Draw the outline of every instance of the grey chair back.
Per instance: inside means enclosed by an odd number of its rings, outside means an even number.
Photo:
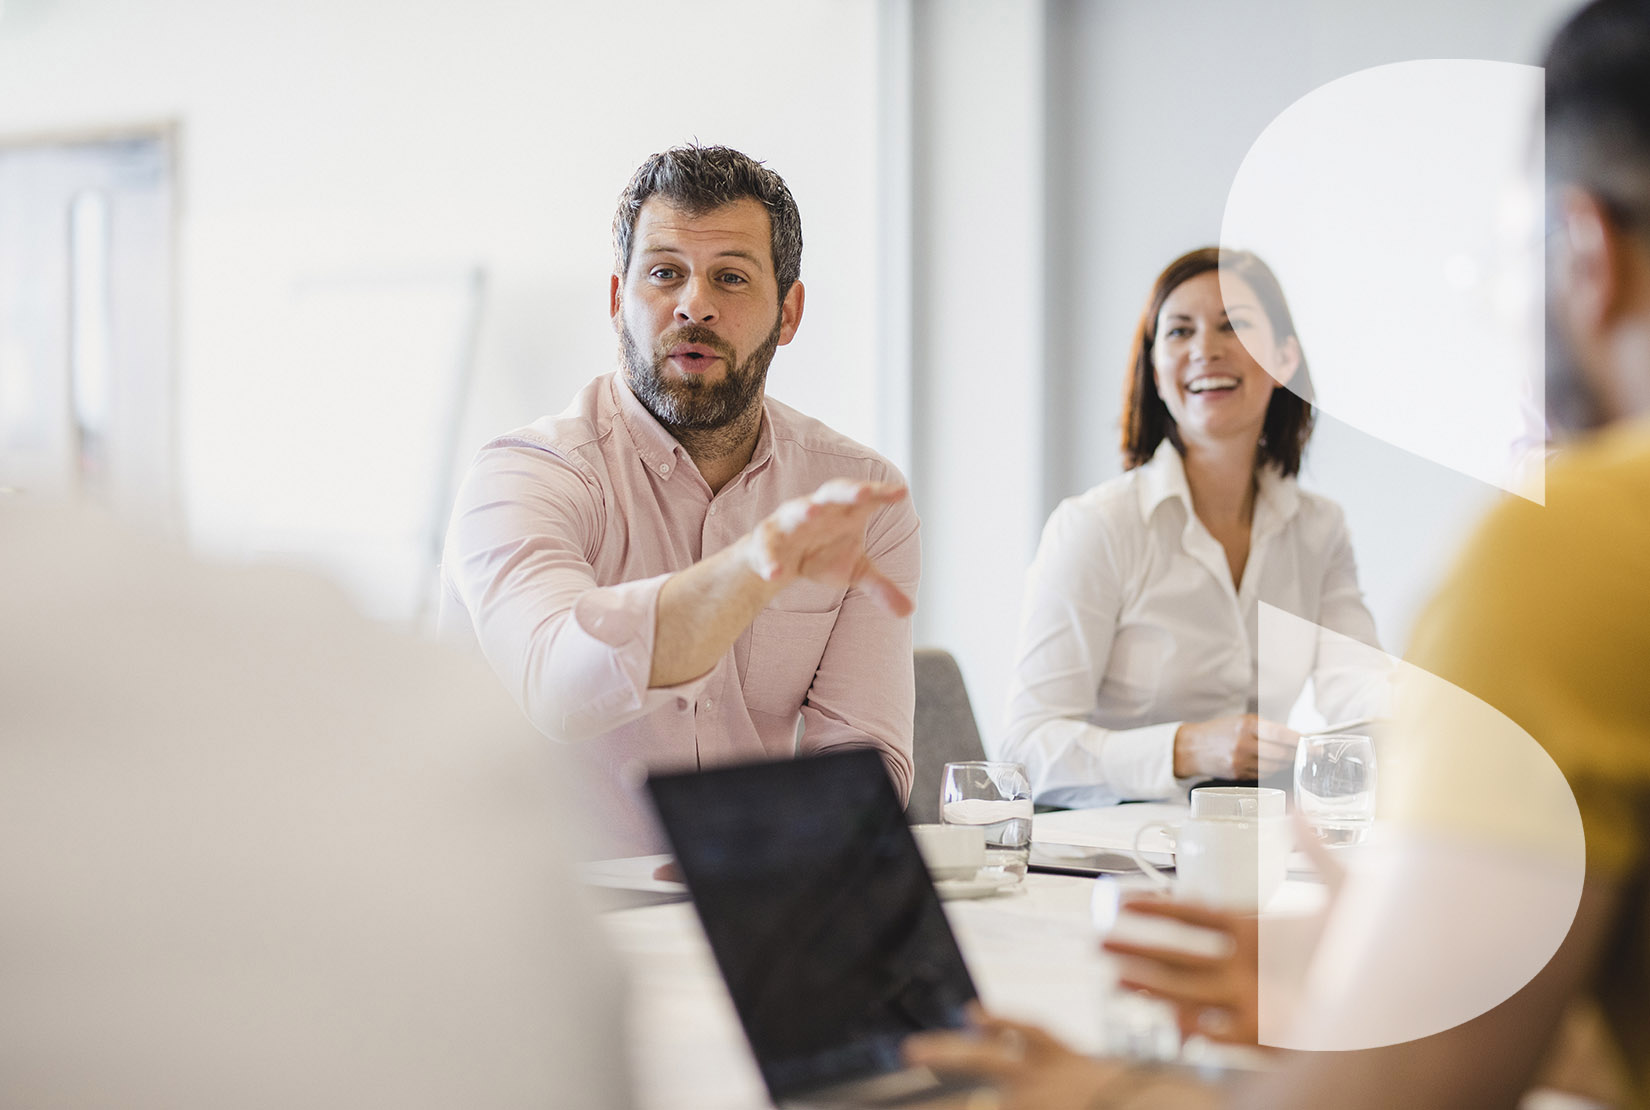
[[[987,759],[962,675],[953,655],[940,648],[917,648],[914,653],[915,689],[914,746],[914,773],[912,791],[906,812],[910,823],[931,823],[939,821],[939,795],[946,762]]]

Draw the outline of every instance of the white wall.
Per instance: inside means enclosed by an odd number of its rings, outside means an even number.
[[[1000,717],[1018,621],[1020,583],[1042,524],[1040,455],[1043,418],[1043,189],[1042,4],[1037,0],[931,0],[914,5],[914,86],[913,443],[912,490],[924,523],[924,572],[915,629],[917,643],[946,647],[956,653],[984,733]]]
[[[1376,6],[1341,0],[786,0],[435,4],[426,0],[216,0],[8,0],[0,27],[0,137],[162,119],[182,120],[182,362],[186,503],[197,538],[222,541],[246,520],[247,473],[294,441],[271,413],[294,401],[277,357],[289,285],[305,272],[479,263],[491,276],[475,396],[462,424],[466,446],[558,407],[614,357],[605,309],[612,202],[631,169],[649,152],[689,137],[733,144],[766,159],[790,181],[805,215],[807,314],[798,340],[774,362],[772,392],[903,460],[908,457],[926,544],[917,636],[959,654],[985,731],[998,730],[1024,569],[1052,503],[1114,474],[1121,374],[1132,326],[1152,276],[1173,255],[1216,238],[1228,185],[1252,139],[1294,99],[1343,74],[1388,61],[1444,56],[1531,61],[1570,0],[1394,1]],[[1388,646],[1401,646],[1416,605],[1487,490],[1325,419],[1312,448],[1306,479],[1347,506],[1368,592]],[[884,258],[912,241],[909,276]],[[890,407],[910,403],[910,426],[890,427]]]
[[[691,138],[733,145],[769,162],[791,184],[804,216],[807,312],[799,338],[774,361],[771,391],[865,441],[875,437],[875,144],[874,0],[517,3],[512,0],[300,0],[274,5],[243,0],[11,0],[0,23],[0,137],[98,128],[129,121],[180,120],[183,500],[194,536],[229,548],[257,508],[246,501],[269,460],[293,449],[294,430],[269,415],[298,403],[327,405],[327,396],[294,398],[280,356],[292,282],[303,276],[480,264],[490,276],[475,395],[463,422],[464,455],[490,435],[563,407],[583,382],[613,366],[615,343],[606,315],[612,207],[630,172],[648,153]],[[377,450],[397,449],[385,429],[367,429]]]
[[[915,232],[914,486],[925,521],[925,584],[916,633],[958,654],[985,734],[998,731],[1014,648],[1021,575],[1044,519],[1057,501],[1118,473],[1118,422],[1128,342],[1151,281],[1165,263],[1186,249],[1217,241],[1229,186],[1249,146],[1279,112],[1320,85],[1369,66],[1415,58],[1454,57],[1533,62],[1571,0],[1518,0],[1452,4],[1407,0],[1375,6],[1318,0],[1232,3],[1228,0],[1042,0],[995,4],[955,0],[888,0],[913,11]],[[1303,480],[1342,502],[1350,519],[1368,597],[1386,646],[1400,651],[1414,617],[1464,530],[1495,494],[1488,488],[1324,417],[1314,438]]]
[[[1129,341],[1151,282],[1163,265],[1185,250],[1217,241],[1228,188],[1250,144],[1277,114],[1318,86],[1366,67],[1416,58],[1455,57],[1538,63],[1542,45],[1572,3],[1567,0],[1527,0],[1448,4],[1411,0],[1372,5],[1301,0],[1239,4],[1216,0],[1183,0],[1170,6],[1126,0],[1058,0],[1050,5],[1053,172],[1061,177],[1050,219],[1067,233],[1051,237],[1051,285],[1059,316],[1050,331],[1050,392],[1068,402],[1054,408],[1051,500],[1118,474],[1117,429]],[[1325,416],[1311,444],[1303,481],[1340,501],[1348,512],[1365,587],[1386,647],[1400,651],[1418,607],[1464,529],[1494,495],[1489,487],[1394,449]],[[1401,322],[1372,319],[1371,328],[1401,327]]]

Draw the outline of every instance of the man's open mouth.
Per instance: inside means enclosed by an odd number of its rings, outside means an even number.
[[[668,357],[674,359],[681,359],[691,362],[708,361],[723,357],[714,348],[701,344],[679,344],[670,350]]]

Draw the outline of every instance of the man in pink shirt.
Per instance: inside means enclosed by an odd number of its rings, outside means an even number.
[[[728,147],[686,146],[654,155],[632,176],[615,215],[610,315],[620,342],[620,369],[591,381],[566,411],[494,440],[482,449],[458,494],[443,560],[443,625],[470,627],[488,660],[540,732],[570,744],[602,853],[616,856],[659,851],[663,844],[640,787],[647,773],[856,747],[880,750],[901,797],[910,792],[913,697],[910,617],[919,573],[918,522],[896,467],[870,450],[764,395],[766,371],[777,348],[792,341],[803,314],[800,217],[781,177]]]

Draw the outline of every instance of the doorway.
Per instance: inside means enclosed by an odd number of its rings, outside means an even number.
[[[177,405],[174,351],[175,129],[163,126],[124,132],[0,143],[0,485],[47,497],[89,496],[125,512],[173,526],[177,520]]]

